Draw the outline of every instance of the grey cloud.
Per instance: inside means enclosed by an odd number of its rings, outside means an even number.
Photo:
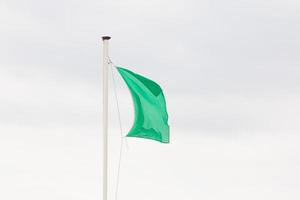
[[[130,140],[121,174],[120,199],[201,199],[299,199],[299,121],[299,103],[300,25],[299,2],[294,0],[280,1],[178,1],[138,1],[134,0],[116,1],[71,1],[67,0],[39,1],[35,0],[21,1],[0,1],[0,185],[2,189],[0,199],[17,199],[21,198],[40,199],[99,199],[101,194],[100,187],[100,156],[101,68],[101,35],[112,35],[110,55],[114,63],[129,68],[158,82],[164,89],[168,104],[172,134],[172,144],[167,146],[145,141]],[[116,110],[113,94],[110,93],[110,129],[111,177],[110,194],[114,193],[115,167],[117,163],[119,142]],[[117,80],[124,133],[130,128],[133,118],[133,113],[130,96],[120,76]],[[148,191],[157,185],[156,193]]]

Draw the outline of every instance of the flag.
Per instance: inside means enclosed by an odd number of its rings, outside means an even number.
[[[127,135],[127,137],[136,137],[150,139],[158,141],[164,143],[169,143],[169,132],[168,117],[165,98],[163,92],[161,88],[158,84],[151,80],[147,78],[128,70],[121,67],[117,67],[118,71],[126,83],[130,91],[133,101],[134,105],[135,115],[134,123],[131,129]]]

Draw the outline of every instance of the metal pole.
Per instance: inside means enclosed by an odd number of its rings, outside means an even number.
[[[102,37],[103,43],[103,58],[102,56],[103,64],[103,103],[103,113],[102,117],[103,121],[103,200],[107,200],[108,188],[108,63],[109,59],[108,54],[108,40],[111,38],[108,36],[104,36]]]

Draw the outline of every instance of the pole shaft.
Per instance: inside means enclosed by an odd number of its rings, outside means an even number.
[[[103,123],[103,200],[107,200],[108,188],[108,63],[109,59],[108,54],[108,40],[111,38],[106,36],[107,37],[102,37],[103,41],[103,59],[102,57],[103,63],[103,71],[102,69],[103,77],[103,101],[102,99],[103,107],[103,113],[102,117]]]

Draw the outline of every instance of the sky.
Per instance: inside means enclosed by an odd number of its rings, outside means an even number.
[[[167,145],[148,140],[128,138],[122,154],[118,199],[147,200],[159,199],[252,200],[280,199],[298,200],[300,196],[300,157],[300,104],[300,37],[300,2],[295,0],[238,1],[204,0],[154,0],[150,1],[122,0],[99,1],[57,0],[48,1],[26,0],[0,0],[0,195],[0,199],[13,200],[20,199],[43,200],[99,200],[102,195],[101,187],[102,141],[101,123],[102,45],[101,36],[110,35],[109,47],[110,57],[114,64],[133,70],[158,82],[164,90],[168,108],[171,131],[171,143]],[[113,71],[119,101],[123,132],[118,129],[118,118],[111,74],[109,86],[109,200],[115,199],[115,195],[120,144],[120,133],[124,136],[133,123],[133,111],[130,94],[118,74]]]

